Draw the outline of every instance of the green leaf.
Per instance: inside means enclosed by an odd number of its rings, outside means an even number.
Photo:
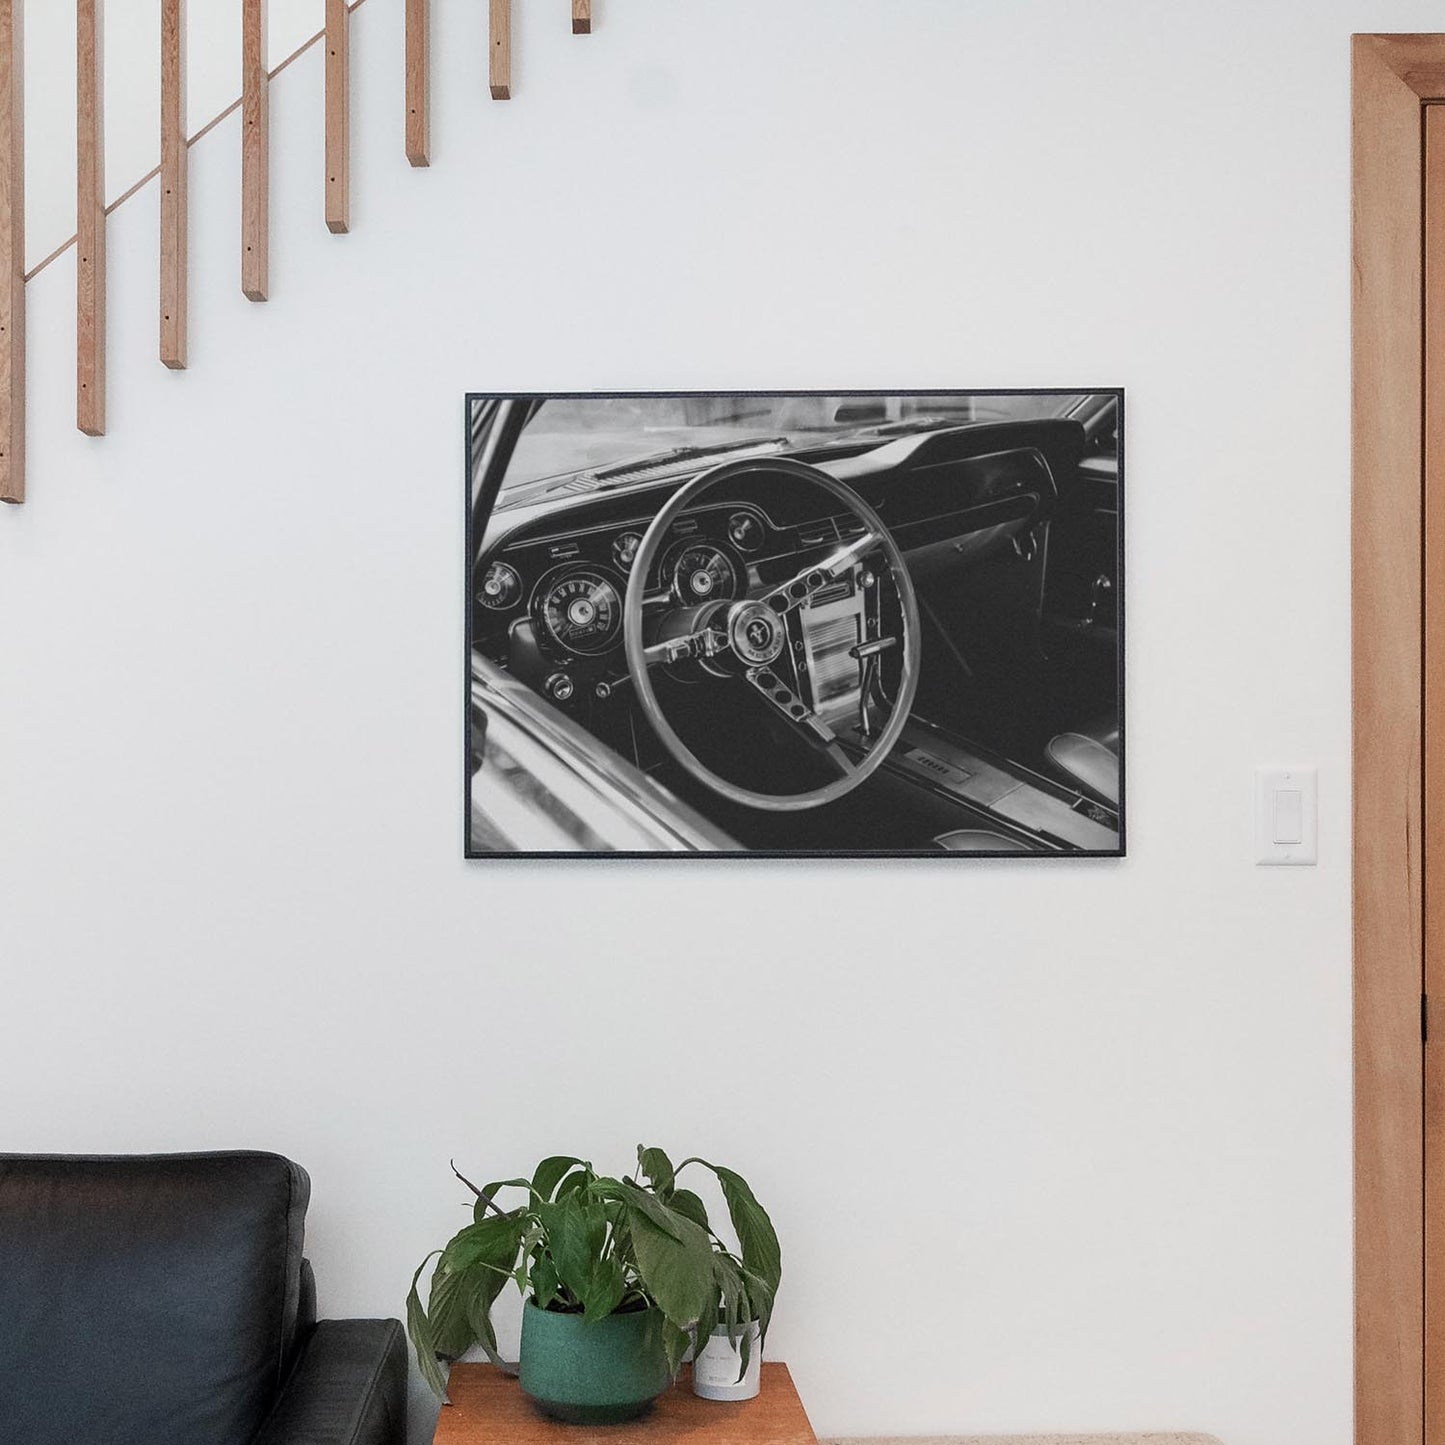
[[[633,1217],[640,1212],[658,1228],[675,1239],[683,1240],[683,1229],[697,1229],[696,1225],[685,1216],[675,1212],[654,1194],[629,1181],[623,1181],[618,1197]]]
[[[667,1155],[663,1150],[653,1147],[645,1148],[639,1144],[637,1152],[639,1171],[648,1181],[656,1194],[666,1200],[674,1186],[675,1178],[675,1171]]]
[[[496,1194],[504,1188],[515,1187],[530,1190],[530,1181],[519,1178],[491,1182],[477,1192],[477,1200],[474,1206],[474,1220],[479,1223],[487,1217],[504,1213],[494,1202]]]
[[[613,1258],[599,1258],[594,1260],[587,1290],[584,1299],[584,1316],[590,1323],[614,1313],[627,1291],[627,1283],[623,1270]]]
[[[705,1230],[711,1233],[711,1226],[703,1200],[693,1191],[685,1189],[676,1189],[668,1196],[667,1203],[669,1208],[691,1220]]]
[[[549,1256],[544,1254],[538,1256],[533,1262],[531,1267],[529,1281],[533,1295],[540,1309],[548,1309],[558,1298],[559,1280],[556,1268]]]
[[[449,1361],[457,1360],[476,1340],[469,1316],[470,1298],[483,1271],[447,1271],[439,1264],[433,1273],[427,1307],[432,1347],[437,1355]]]
[[[574,1170],[565,1177],[557,1187],[553,1198],[559,1201],[568,1194],[582,1190],[593,1177],[590,1166],[583,1165]]]
[[[541,1251],[553,1262],[559,1283],[580,1302],[585,1302],[595,1253],[592,1247],[592,1227],[587,1211],[576,1194],[569,1194],[558,1204],[539,1204],[535,1211],[546,1233]]]
[[[559,1156],[545,1158],[537,1167],[530,1185],[531,1192],[536,1199],[545,1202],[551,1201],[560,1182],[573,1170],[579,1167],[586,1168],[581,1160],[571,1156]]]
[[[630,1211],[630,1231],[640,1280],[672,1325],[683,1330],[699,1318],[707,1309],[713,1297],[714,1283],[711,1240],[704,1230],[681,1215],[670,1215],[672,1233],[658,1223],[650,1211],[652,1206],[668,1214],[660,1202],[639,1191]]]
[[[709,1340],[719,1321],[719,1294],[714,1290],[711,1295],[709,1303],[700,1316],[695,1327],[695,1357],[705,1349]]]
[[[683,1357],[690,1342],[690,1337],[686,1329],[677,1326],[665,1318],[661,1323],[662,1340],[670,1374],[675,1377],[681,1367]]]
[[[418,1285],[421,1275],[431,1261],[441,1251],[433,1251],[423,1261],[415,1273],[406,1303],[408,1331],[416,1354],[419,1369],[426,1382],[440,1398],[446,1399],[446,1383],[439,1366],[430,1324],[420,1301]]]
[[[750,1326],[743,1331],[739,1350],[740,1368],[736,1383],[741,1383],[746,1375],[749,1366],[753,1344],[753,1333]],[[758,1343],[761,1348],[761,1332]]]
[[[756,1320],[759,1329],[758,1340],[760,1347],[765,1342],[770,1325],[775,1295],[768,1283],[742,1266],[738,1266],[745,1288],[743,1321]],[[744,1339],[745,1349],[747,1338],[745,1334]]]
[[[705,1159],[694,1160],[711,1170],[719,1181],[740,1246],[744,1266],[769,1284],[774,1295],[781,1281],[781,1253],[777,1236],[769,1216],[756,1198],[747,1182],[733,1170],[710,1164]]]
[[[714,1261],[716,1274],[721,1293],[721,1316],[727,1330],[729,1342],[736,1345],[740,1328],[751,1314],[740,1270],[731,1256],[722,1252],[716,1252]]]
[[[467,1269],[482,1260],[492,1267],[508,1272],[515,1261],[526,1221],[524,1211],[516,1210],[502,1215],[491,1214],[458,1232],[443,1250],[442,1268],[450,1271]]]
[[[487,1272],[479,1275],[468,1301],[468,1320],[476,1340],[482,1347],[490,1362],[499,1369],[505,1367],[497,1349],[495,1331],[490,1316],[491,1307],[507,1282],[507,1278]]]
[[[520,1210],[507,1215],[491,1216],[460,1231],[442,1250],[432,1277],[427,1316],[430,1346],[436,1354],[454,1361],[479,1340],[492,1356],[495,1351],[495,1339],[490,1320],[490,1309],[515,1268],[525,1217]]]

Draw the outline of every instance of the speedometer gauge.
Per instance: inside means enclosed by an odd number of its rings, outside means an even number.
[[[565,569],[539,585],[534,601],[535,619],[544,637],[558,651],[589,656],[604,653],[616,645],[621,633],[621,601],[617,588],[601,571],[589,568]]]
[[[738,570],[729,557],[715,546],[694,544],[683,548],[670,561],[666,570],[671,579],[675,596],[684,604],[698,604],[718,599],[733,599],[739,594]]]

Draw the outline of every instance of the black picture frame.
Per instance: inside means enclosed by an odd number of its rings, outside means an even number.
[[[1121,386],[1072,387],[876,388],[799,389],[504,391],[467,391],[463,404],[464,506],[463,602],[464,634],[462,693],[463,825],[464,858],[469,861],[491,860],[648,859],[689,858],[736,861],[751,859],[853,860],[938,859],[1028,864],[1041,859],[1087,862],[1127,858],[1127,616],[1126,389]],[[478,403],[616,400],[848,398],[886,400],[1051,397],[1109,398],[1116,407],[1115,529],[1113,622],[1118,772],[1117,845],[1109,848],[1059,848],[1023,853],[1014,849],[955,852],[937,846],[899,847],[733,847],[686,849],[584,848],[508,850],[474,846],[472,778],[477,760],[473,747],[474,574],[483,537],[501,487],[502,474],[488,479],[480,494],[473,490],[477,463],[474,418]]]

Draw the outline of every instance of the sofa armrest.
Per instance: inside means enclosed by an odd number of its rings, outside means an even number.
[[[253,1445],[404,1445],[407,1363],[402,1328],[396,1320],[320,1321],[303,1341],[296,1364]]]

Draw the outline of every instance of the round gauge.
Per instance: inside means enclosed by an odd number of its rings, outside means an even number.
[[[731,559],[717,548],[704,544],[692,544],[685,547],[677,553],[667,569],[676,596],[683,604],[700,604],[720,598],[730,599],[739,595],[738,571]]]
[[[504,610],[515,605],[520,598],[522,590],[521,581],[516,571],[505,563],[494,560],[487,569],[477,598],[485,607],[495,610]]]
[[[593,568],[567,569],[553,580],[540,585],[534,601],[537,622],[546,639],[562,652],[597,656],[611,649],[620,638],[622,603],[617,587],[602,573]]]
[[[625,532],[616,537],[612,544],[612,556],[618,568],[624,572],[629,571],[641,543],[641,536],[635,532]]]
[[[760,549],[765,539],[764,527],[756,516],[748,512],[736,512],[729,517],[727,524],[728,535],[733,544],[745,553],[751,553]]]

